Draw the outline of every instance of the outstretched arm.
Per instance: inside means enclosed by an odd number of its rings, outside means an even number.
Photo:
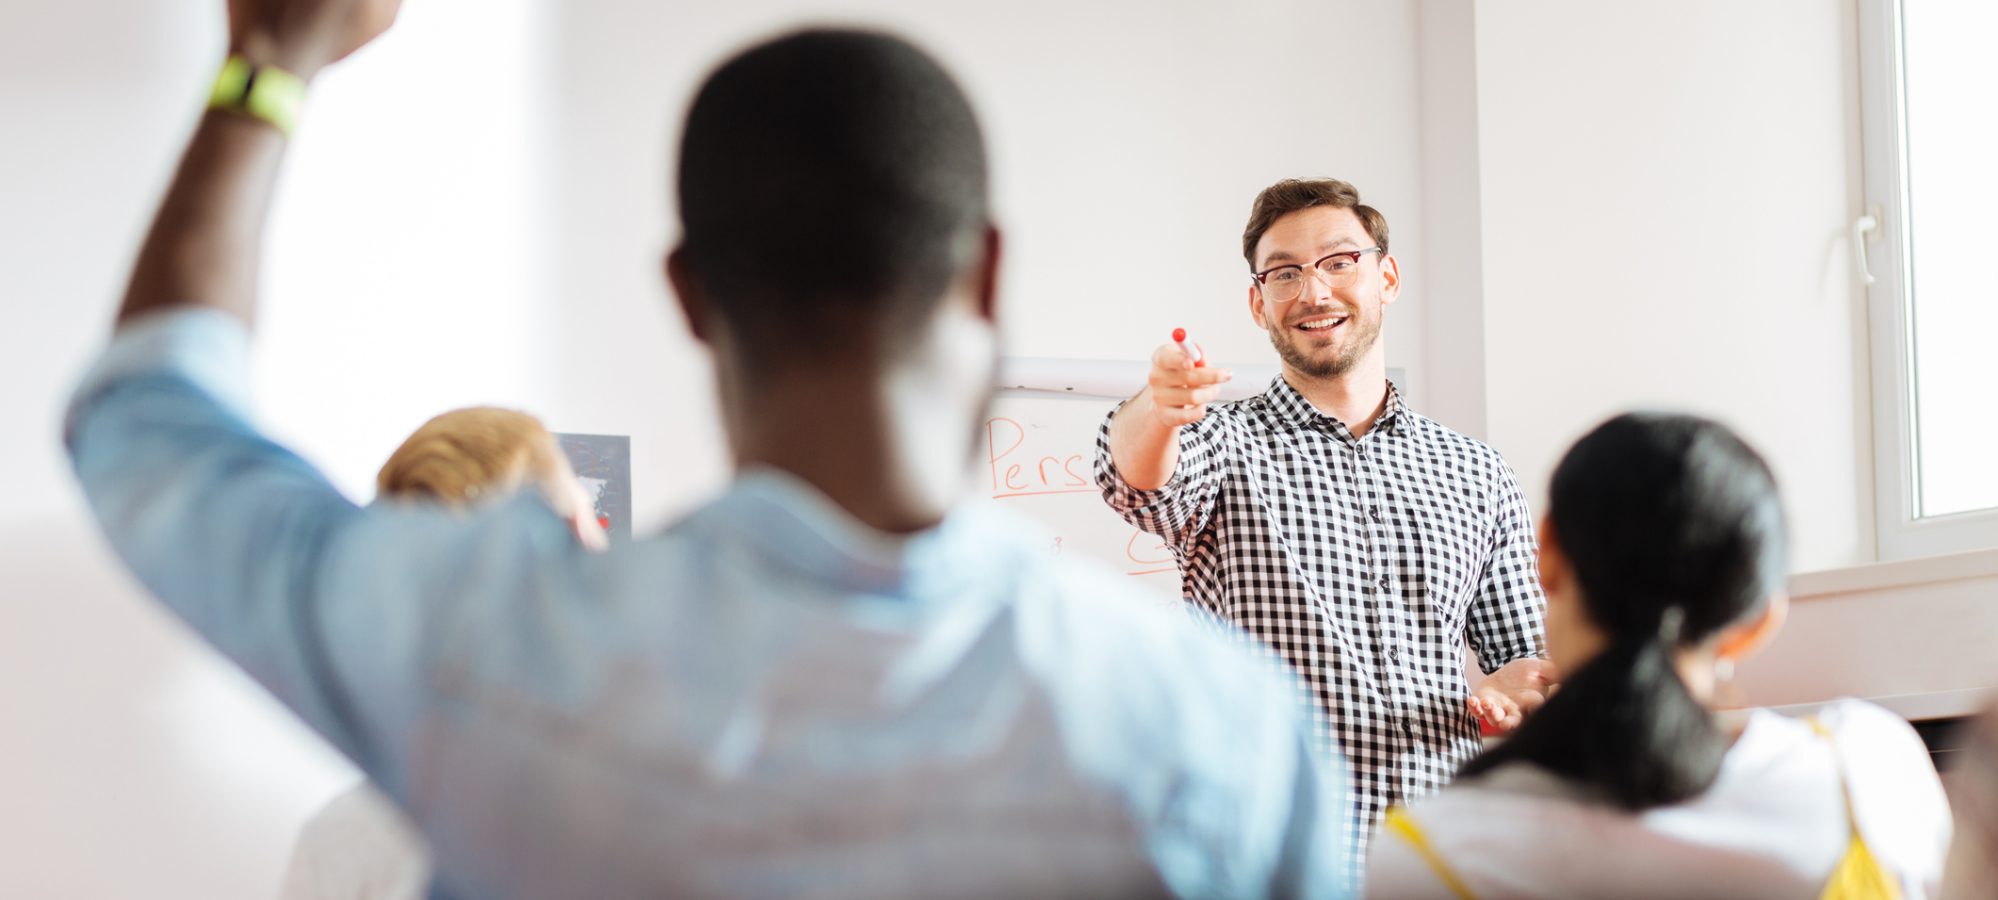
[[[1137,528],[1165,539],[1177,552],[1185,550],[1207,522],[1220,481],[1214,429],[1203,421],[1220,385],[1231,377],[1225,369],[1198,367],[1177,345],[1167,344],[1155,351],[1148,386],[1117,409],[1099,430],[1094,477],[1109,507]]]

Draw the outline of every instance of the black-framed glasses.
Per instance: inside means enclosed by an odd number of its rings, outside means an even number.
[[[1309,265],[1291,264],[1275,267],[1251,274],[1252,279],[1261,287],[1266,297],[1275,303],[1286,303],[1298,299],[1309,279],[1316,276],[1332,288],[1342,288],[1354,284],[1360,274],[1359,261],[1364,254],[1381,252],[1381,248],[1377,246],[1328,254]]]

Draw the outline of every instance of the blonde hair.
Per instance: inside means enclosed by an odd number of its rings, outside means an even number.
[[[379,496],[427,499],[457,508],[484,498],[511,493],[529,477],[541,478],[562,472],[565,463],[555,438],[537,418],[522,412],[491,407],[473,407],[447,412],[430,420],[411,434],[383,465],[377,479]]]

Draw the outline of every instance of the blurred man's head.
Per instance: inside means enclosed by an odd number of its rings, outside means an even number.
[[[678,189],[683,235],[667,261],[667,274],[695,336],[712,349],[725,429],[738,465],[774,468],[804,479],[870,527],[903,533],[932,525],[965,487],[974,440],[993,392],[999,350],[995,306],[999,236],[989,222],[986,156],[979,127],[964,92],[932,58],[901,39],[868,31],[810,30],[759,44],[728,60],[703,83],[689,111],[681,144]]]
[[[383,497],[424,500],[460,509],[508,496],[524,488],[539,489],[558,513],[570,522],[580,541],[595,550],[605,545],[605,534],[594,513],[594,503],[587,497],[554,436],[535,417],[516,411],[489,407],[475,407],[451,411],[433,418],[413,432],[384,464],[377,477],[378,494]]]
[[[980,129],[966,96],[935,60],[903,40],[877,33],[812,29],[757,45],[727,61],[701,87],[686,118],[677,185],[684,236],[668,267],[695,330],[745,380],[830,359],[870,358],[885,365],[918,348],[944,308],[956,300],[989,319],[995,234],[989,225],[986,157]]]

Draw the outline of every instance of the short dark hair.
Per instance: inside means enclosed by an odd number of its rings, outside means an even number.
[[[1383,256],[1389,252],[1389,231],[1385,216],[1375,209],[1362,203],[1358,189],[1348,182],[1329,178],[1303,179],[1292,178],[1279,181],[1260,192],[1253,203],[1250,218],[1243,235],[1243,254],[1251,270],[1256,266],[1256,249],[1261,237],[1277,220],[1290,213],[1321,206],[1352,209]]]
[[[1725,426],[1695,416],[1635,413],[1611,419],[1580,440],[1557,466],[1550,489],[1548,525],[1573,570],[1587,616],[1608,637],[1607,647],[1564,680],[1557,692],[1509,740],[1467,764],[1459,775],[1476,776],[1513,760],[1535,765],[1626,809],[1641,810],[1697,797],[1716,779],[1729,743],[1675,671],[1675,651],[1701,643],[1757,612],[1782,588],[1785,571],[1785,524],[1775,480],[1764,459]]]
[[[979,126],[965,93],[935,60],[908,42],[883,33],[812,28],[767,41],[734,56],[708,77],[690,106],[681,143],[678,178],[683,257],[716,311],[752,351],[796,351],[810,332],[893,338],[901,327],[925,321],[952,281],[976,256],[988,219],[987,159]]]

